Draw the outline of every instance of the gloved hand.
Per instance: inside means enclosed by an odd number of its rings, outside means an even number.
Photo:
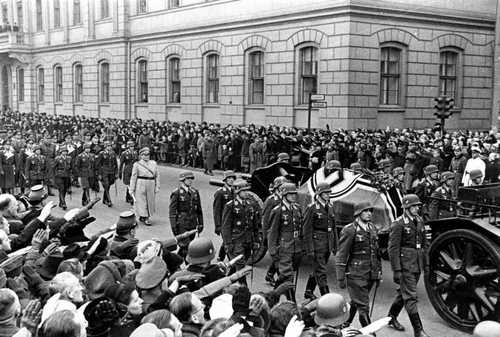
[[[338,285],[340,289],[345,289],[346,287],[346,280],[344,279],[338,279]]]
[[[401,276],[401,271],[395,271],[393,275],[393,279],[394,283],[399,284],[400,284]]]

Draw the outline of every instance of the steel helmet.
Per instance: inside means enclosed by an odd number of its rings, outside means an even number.
[[[336,160],[331,160],[327,162],[326,167],[329,169],[341,169],[342,167],[340,161]]]
[[[378,165],[379,169],[381,169],[386,168],[391,166],[391,161],[388,159],[383,159],[379,161]]]
[[[335,293],[329,293],[320,297],[317,303],[315,317],[314,315],[314,320],[317,325],[321,325],[323,324],[333,326],[339,326],[346,322],[349,316],[350,309],[349,305],[342,295]]]
[[[188,263],[193,264],[200,264],[210,262],[214,258],[215,252],[214,246],[211,240],[207,238],[203,237],[199,237],[190,242],[188,247],[188,251],[186,259]]]
[[[227,179],[232,177],[232,178],[236,179],[236,175],[234,171],[230,170],[226,170],[228,171],[224,171],[223,175],[223,179],[221,180],[225,181]]]
[[[298,193],[296,185],[293,183],[284,183],[282,186],[282,193],[283,195],[292,194],[296,194]]]
[[[405,173],[403,168],[401,167],[397,167],[395,168],[394,168],[392,172],[393,174],[393,176],[397,177],[398,175],[403,174]]]
[[[331,189],[329,184],[327,183],[319,183],[317,186],[316,190],[316,194],[318,195],[322,193],[331,193]]]
[[[428,175],[430,175],[430,174],[439,172],[438,167],[436,165],[430,164],[432,165],[429,165],[425,167],[424,168],[424,173]]]
[[[179,174],[179,181],[184,181],[186,179],[194,179],[194,174],[190,171],[184,171]]]
[[[282,152],[284,153],[279,153],[277,159],[278,163],[279,162],[289,161],[290,159],[290,157],[288,153],[286,153]]]
[[[403,208],[406,209],[412,206],[419,205],[421,205],[422,204],[419,198],[416,194],[408,194],[403,197],[402,204]]]
[[[241,191],[248,190],[250,189],[250,187],[247,181],[242,179],[237,179],[233,184],[233,188],[236,194],[237,193]]]
[[[369,209],[373,210],[373,205],[369,202],[364,201],[362,202],[361,202],[354,207],[354,215],[355,217],[359,215],[364,211]]]
[[[356,162],[354,164],[353,162],[350,166],[350,169],[356,171],[358,171],[362,169],[362,167],[360,163]]]
[[[484,177],[483,176],[483,175],[482,171],[478,169],[474,169],[469,172],[470,179],[475,179]]]
[[[441,173],[441,182],[446,182],[446,181],[451,179],[455,179],[455,173],[448,171]]]

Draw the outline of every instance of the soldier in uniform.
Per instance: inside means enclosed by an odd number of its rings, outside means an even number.
[[[452,202],[453,198],[453,188],[455,180],[455,173],[447,171],[441,174],[441,186],[436,189],[431,195],[429,207],[429,211],[430,219],[438,219],[452,217],[456,216],[456,204]]]
[[[272,185],[272,194],[266,198],[263,205],[262,220],[262,228],[263,234],[267,240],[269,234],[270,224],[270,218],[271,212],[275,207],[281,203],[282,197],[280,190],[283,184],[288,181],[285,177],[281,176],[275,178]],[[275,280],[273,275],[278,274],[278,267],[279,257],[276,252],[275,256],[271,255],[272,261],[270,265],[266,274],[265,280],[269,283],[274,286]]]
[[[194,174],[190,171],[185,171],[180,173],[179,178],[180,182],[180,186],[173,191],[170,197],[169,216],[172,230],[175,235],[181,234],[192,229],[197,229],[200,234],[203,229],[203,217],[200,196],[198,190],[192,187],[192,183],[194,179]],[[187,249],[190,241],[194,240],[194,234],[187,239],[179,242],[179,250],[178,254],[185,259],[187,253]]]
[[[235,179],[236,179],[236,175],[233,170],[229,170],[224,172],[223,177],[224,186],[220,188],[216,191],[214,195],[213,208],[213,214],[214,218],[215,230],[216,235],[221,235],[222,215],[224,207],[227,203],[233,199],[233,191],[232,187]],[[219,251],[218,259],[221,261],[225,260],[226,252],[223,244]]]
[[[450,167],[450,171],[455,174],[455,178],[453,187],[452,191],[455,198],[458,193],[458,187],[460,186],[465,169],[466,164],[468,159],[463,155],[462,150],[459,145],[453,148],[454,155],[451,160]]]
[[[101,181],[103,188],[103,204],[107,205],[108,207],[112,207],[112,204],[109,191],[112,184],[114,184],[118,176],[118,166],[117,157],[115,153],[112,148],[112,143],[109,141],[105,141],[105,149],[98,154],[96,161],[96,165],[99,175],[99,180]]]
[[[279,276],[274,289],[283,284],[288,286],[286,296],[288,300],[295,302],[295,280],[296,276],[293,271],[297,272],[300,264],[302,253],[302,229],[303,219],[300,207],[297,203],[297,187],[292,183],[284,183],[282,187],[282,193],[283,197],[282,202],[271,211],[270,220],[270,229],[268,237],[269,249],[271,256],[278,254],[279,258],[278,266]]]
[[[438,187],[439,171],[436,165],[431,164],[423,168],[425,176],[423,180],[419,182],[415,188],[415,193],[419,198],[423,202],[424,206],[422,211],[422,215],[425,220],[429,219],[429,210],[428,206],[430,201],[428,199],[436,188]]]
[[[51,187],[54,186],[55,181],[54,180],[53,164],[56,154],[56,145],[55,139],[51,139],[50,135],[46,135],[46,137],[40,145],[42,153],[46,158],[46,162],[47,170],[45,178],[45,182],[47,187],[48,195],[50,196],[54,196],[51,190]]]
[[[133,204],[133,199],[130,194],[129,190],[130,180],[132,172],[133,164],[139,159],[137,151],[134,149],[135,145],[135,142],[131,140],[127,142],[127,150],[123,151],[120,156],[120,164],[118,172],[118,176],[122,179],[123,183],[127,186],[126,191],[126,196],[125,201],[128,203]]]
[[[254,203],[249,198],[247,192],[250,188],[247,182],[243,180],[236,180],[233,185],[234,191],[234,198],[226,204],[223,211],[221,228],[223,243],[229,258],[232,259],[241,254],[244,255],[244,259],[238,261],[235,265],[235,270],[241,270],[245,265],[245,261],[251,257],[252,253],[253,245],[258,236],[261,219],[260,210],[256,208]]]
[[[390,309],[388,315],[391,319],[389,325],[399,331],[403,331],[404,327],[398,322],[397,318],[404,305],[414,330],[415,337],[429,337],[424,331],[417,307],[417,286],[421,271],[428,272],[428,263],[427,252],[429,245],[423,220],[419,215],[419,211],[421,204],[419,197],[414,194],[409,194],[404,197],[402,203],[404,214],[393,222],[389,236],[388,250],[393,276],[394,282],[400,286],[397,292],[397,296]]]
[[[314,292],[316,284],[319,288],[321,296],[329,292],[328,281],[327,279],[326,268],[331,253],[335,254],[338,240],[335,226],[334,211],[330,204],[330,196],[331,190],[328,183],[319,183],[316,190],[316,196],[314,202],[309,205],[305,211],[304,220],[303,233],[306,255],[309,256],[313,263],[313,274],[309,276],[306,287],[304,298],[309,299],[315,299]]]
[[[44,183],[47,171],[47,166],[46,157],[41,153],[41,149],[39,146],[35,146],[33,155],[27,158],[26,163],[25,171],[25,175],[28,181],[29,186],[39,185]]]
[[[82,195],[82,204],[83,206],[87,205],[90,201],[90,189],[97,190],[98,184],[96,177],[96,172],[97,172],[95,159],[95,155],[91,152],[91,148],[90,144],[84,144],[84,152],[78,155],[75,161],[75,168],[76,174],[80,179],[80,184],[83,190]]]
[[[403,195],[407,193],[405,181],[405,172],[403,168],[401,167],[395,167],[392,171],[392,175],[394,179],[394,184],[395,186],[401,193]]]
[[[68,153],[68,149],[65,147],[61,147],[59,151],[61,153],[54,160],[54,166],[52,170],[55,176],[55,183],[59,193],[59,207],[66,211],[67,208],[65,198],[67,192],[71,185],[72,160]]]
[[[373,286],[380,282],[381,274],[381,263],[379,251],[377,230],[372,221],[373,206],[367,202],[361,202],[355,206],[354,217],[354,221],[343,228],[340,235],[338,251],[336,258],[337,277],[340,288],[345,288],[346,286],[351,299],[351,307],[348,322],[351,323],[357,310],[359,314],[359,321],[363,327],[370,324],[369,309],[369,293]]]

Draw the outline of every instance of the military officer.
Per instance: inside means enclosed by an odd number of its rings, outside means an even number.
[[[90,201],[90,195],[89,193],[90,189],[98,190],[98,183],[96,179],[97,173],[95,155],[91,151],[91,144],[84,144],[84,151],[76,157],[75,164],[75,168],[76,174],[80,179],[80,184],[83,190],[82,195],[82,204],[83,206],[87,205]]]
[[[39,146],[35,146],[33,155],[27,158],[26,163],[25,171],[25,175],[28,181],[29,186],[33,186],[45,183],[45,181],[47,170],[47,164],[46,157],[41,153],[41,149]]]
[[[203,229],[203,217],[200,196],[198,190],[192,187],[194,176],[191,171],[183,171],[179,176],[180,186],[173,191],[170,197],[169,216],[172,230],[175,235],[181,234],[192,229],[197,229],[200,234]],[[190,241],[194,240],[194,234],[187,239],[179,242],[179,250],[178,254],[184,258],[186,257],[187,249]]]
[[[251,188],[245,180],[236,180],[233,185],[234,191],[234,198],[226,204],[223,211],[221,227],[221,231],[224,245],[229,258],[232,259],[241,254],[246,258],[238,261],[235,265],[235,270],[241,270],[245,265],[245,261],[251,257],[253,245],[257,238],[259,230],[261,218],[260,210],[256,208],[254,203],[250,200],[247,191]]]
[[[419,182],[415,188],[415,193],[423,203],[422,215],[425,221],[429,218],[429,211],[428,204],[430,200],[428,200],[434,190],[438,187],[439,171],[436,165],[431,164],[423,168],[425,177]]]
[[[236,174],[232,170],[224,171],[223,178],[224,186],[220,188],[216,191],[214,195],[213,208],[213,214],[214,218],[215,230],[216,235],[221,235],[222,215],[224,207],[227,203],[233,199],[233,191],[232,186],[236,178]],[[226,252],[223,245],[222,245],[219,252],[218,259],[221,261],[225,260]]]
[[[354,221],[343,228],[340,235],[339,244],[336,260],[337,277],[340,288],[345,288],[346,286],[351,299],[351,305],[348,322],[351,323],[357,310],[359,314],[359,321],[363,327],[370,324],[369,309],[369,295],[370,291],[375,284],[380,281],[381,275],[381,263],[379,251],[377,230],[372,221],[373,206],[368,202],[361,202],[355,206],[354,215]]]
[[[431,195],[429,207],[429,213],[430,219],[438,219],[451,217],[456,216],[456,205],[453,201],[453,188],[455,180],[455,173],[447,171],[441,174],[441,184]]]
[[[123,151],[120,156],[120,164],[118,172],[118,176],[122,179],[123,183],[127,186],[126,191],[126,196],[125,201],[128,203],[133,204],[133,199],[130,194],[129,190],[130,180],[132,172],[133,164],[139,159],[138,154],[134,147],[135,147],[135,142],[130,140],[127,143],[127,150]]]
[[[295,278],[294,271],[297,272],[301,259],[303,246],[302,243],[302,232],[303,217],[300,207],[297,203],[297,187],[292,183],[284,183],[282,187],[282,192],[283,198],[281,203],[272,209],[270,217],[270,228],[268,237],[269,249],[271,256],[278,254],[279,258],[278,266],[279,276],[274,288],[276,288],[282,284],[288,286],[286,296],[288,300],[295,302]]]
[[[389,325],[399,331],[403,331],[404,327],[398,322],[397,318],[404,305],[414,330],[415,337],[429,337],[424,331],[417,307],[417,285],[421,272],[428,273],[428,263],[427,252],[429,245],[423,219],[419,216],[419,212],[421,204],[419,197],[414,194],[409,194],[404,197],[402,202],[404,211],[403,215],[394,221],[391,227],[389,237],[388,250],[393,276],[394,282],[400,286],[397,292],[397,296],[390,309],[388,315],[391,319]]]
[[[114,184],[118,176],[118,167],[117,156],[113,150],[111,141],[104,141],[105,149],[98,154],[96,161],[96,165],[98,172],[100,182],[101,181],[103,188],[103,204],[107,205],[108,207],[112,207],[112,204],[109,191],[112,184]]]
[[[14,189],[16,186],[16,182],[15,178],[17,173],[16,162],[16,158],[15,151],[11,144],[4,144],[4,150],[0,152],[0,190],[4,193],[8,193],[12,194]]]
[[[281,176],[275,178],[272,185],[272,194],[266,198],[263,205],[262,220],[262,230],[265,237],[267,239],[269,233],[270,225],[270,218],[271,212],[274,208],[281,203],[282,197],[281,192],[281,188],[284,183],[289,181],[285,177]],[[266,274],[265,280],[269,283],[274,286],[275,280],[273,275],[278,274],[278,263],[279,261],[277,253],[272,257],[272,262],[270,265]]]
[[[461,183],[467,161],[467,159],[464,155],[460,146],[456,145],[453,149],[454,155],[451,160],[450,167],[450,171],[455,174],[455,179],[453,187],[453,196],[456,197],[458,193],[458,188]]]
[[[405,178],[405,172],[403,168],[404,167],[395,167],[392,171],[392,175],[394,179],[394,184],[395,186],[403,195],[407,193],[406,189]]]
[[[51,138],[49,134],[46,134],[45,139],[42,141],[40,146],[42,154],[45,156],[46,160],[47,171],[45,177],[45,183],[47,187],[48,195],[51,196],[55,195],[51,192],[51,187],[54,186],[55,181],[54,180],[53,163],[57,153],[56,150],[56,138]]]
[[[310,257],[313,263],[313,274],[309,276],[306,287],[304,298],[309,299],[315,299],[314,292],[316,284],[319,288],[321,296],[329,292],[326,270],[326,267],[331,253],[335,254],[338,240],[335,228],[335,224],[333,207],[330,204],[330,196],[331,190],[328,183],[318,183],[316,190],[315,200],[307,207],[304,217],[303,233],[306,255]]]
[[[65,198],[67,192],[71,185],[72,160],[68,153],[68,149],[65,147],[61,147],[59,150],[60,154],[54,158],[54,166],[52,170],[55,176],[55,183],[59,193],[59,207],[66,211],[67,208]]]

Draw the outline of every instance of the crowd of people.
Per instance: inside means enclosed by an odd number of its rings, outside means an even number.
[[[369,293],[380,281],[381,265],[377,232],[372,220],[373,205],[362,201],[353,209],[353,221],[337,233],[336,216],[330,200],[330,184],[318,183],[311,203],[304,208],[298,204],[296,185],[282,176],[275,179],[262,209],[250,198],[248,181],[237,178],[236,172],[253,172],[258,168],[279,161],[331,172],[347,168],[371,177],[373,184],[380,189],[397,188],[402,196],[403,215],[392,224],[388,248],[394,282],[399,285],[397,296],[388,311],[388,325],[395,330],[406,330],[397,318],[403,307],[407,311],[416,337],[427,337],[417,309],[416,285],[421,274],[428,272],[427,251],[429,244],[423,221],[454,215],[459,186],[471,186],[498,182],[500,174],[499,136],[490,132],[457,131],[443,135],[434,130],[332,130],[310,130],[274,126],[266,127],[126,120],[51,115],[5,111],[0,116],[3,138],[0,156],[0,293],[0,336],[80,337],[87,336],[226,336],[354,336],[376,332],[349,328],[357,313],[362,327],[368,329],[371,323]],[[204,228],[200,195],[193,185],[194,176],[190,170],[179,174],[179,187],[171,193],[168,216],[174,237],[165,241],[151,240],[139,241],[135,236],[138,223],[149,225],[160,180],[156,162],[203,168],[209,176],[216,169],[224,170],[222,187],[214,193],[213,203],[215,232],[224,240],[217,259],[214,244],[204,236],[196,237]],[[125,200],[135,206],[134,211],[122,212],[115,225],[89,238],[83,230],[92,220],[90,191],[103,189],[103,203],[113,208],[109,190],[118,178],[126,185]],[[252,293],[246,283],[251,269],[244,264],[251,255],[260,232],[266,235],[272,260],[265,279],[274,289]],[[51,216],[55,203],[44,200],[54,187],[59,191],[59,207],[66,210],[65,195],[73,188],[82,188],[82,208],[68,211],[62,218]],[[312,262],[313,272],[307,279],[303,305],[296,303],[296,273],[304,256]],[[336,282],[340,288],[347,288],[350,300],[329,290],[326,268],[331,256],[335,256]],[[499,330],[494,322],[486,322],[491,328],[485,331]]]

